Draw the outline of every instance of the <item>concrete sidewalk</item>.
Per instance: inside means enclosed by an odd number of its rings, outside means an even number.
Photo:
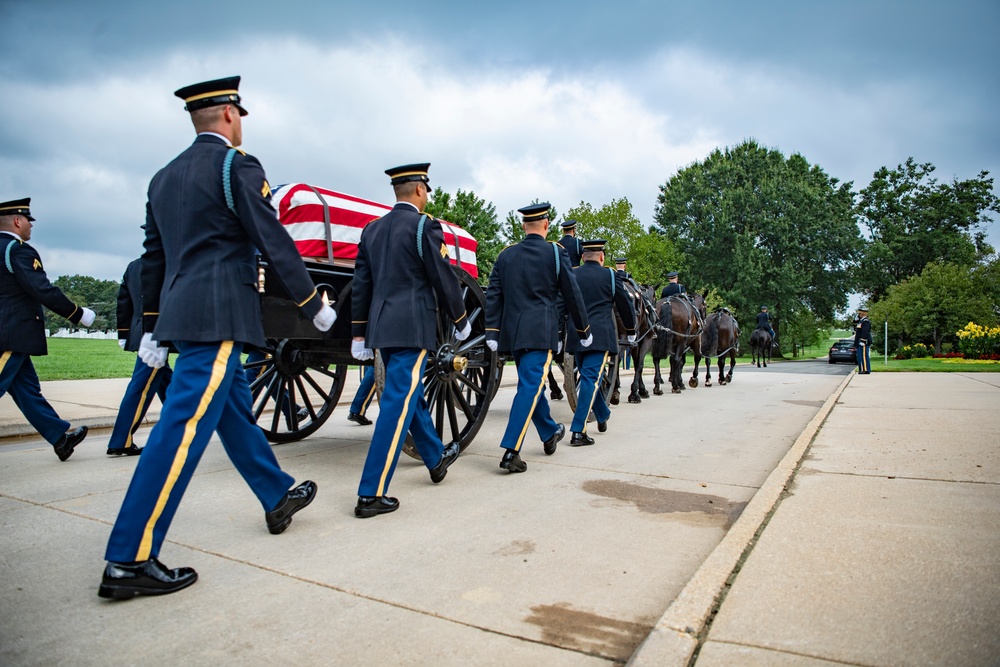
[[[676,628],[685,598],[697,597],[698,590],[685,590],[633,658],[632,664],[696,664],[700,667],[815,665],[1000,665],[1000,373],[976,374],[887,373],[853,377],[807,449],[791,450],[783,466],[806,454],[755,539],[749,541],[705,624],[687,628],[697,638],[691,661],[685,662],[695,641],[683,642],[685,628]],[[750,518],[750,507],[741,520]]]

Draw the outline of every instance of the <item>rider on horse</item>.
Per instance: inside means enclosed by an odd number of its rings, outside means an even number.
[[[621,256],[615,259],[616,272],[625,284],[633,289],[635,294],[641,299],[641,303],[647,314],[647,321],[652,323],[657,319],[655,307],[645,290],[640,287],[631,275],[627,271],[626,267],[627,261],[627,257]],[[641,331],[639,335],[643,335]]]
[[[766,331],[770,334],[772,342],[772,346],[776,346],[777,344],[775,333],[770,323],[772,318],[768,312],[768,306],[761,306],[761,311],[757,316],[757,329]]]

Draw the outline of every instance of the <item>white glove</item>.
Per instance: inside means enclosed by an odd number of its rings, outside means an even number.
[[[152,333],[144,333],[138,351],[138,356],[149,366],[153,368],[160,368],[165,365],[168,353],[168,348],[159,346],[158,342],[152,339]]]
[[[455,336],[458,341],[463,341],[467,339],[471,333],[471,324],[467,321],[464,328],[456,332]]]
[[[125,339],[118,339],[118,343],[121,349],[124,350],[126,346],[127,342]]]
[[[324,332],[328,331],[333,325],[337,318],[336,312],[328,305],[324,304],[320,311],[313,317],[313,324],[319,331]]]
[[[581,341],[581,343],[582,347],[586,348],[590,346],[593,342],[593,336],[592,334],[593,333],[589,334],[587,338]]]
[[[557,354],[561,353],[563,345],[562,341],[561,340],[557,342],[557,347],[556,354]]]
[[[498,342],[494,340],[487,340],[486,343],[488,347],[491,351],[496,352],[498,348]]]
[[[82,315],[80,320],[80,324],[85,327],[90,327],[94,323],[95,319],[95,312],[89,309],[90,308],[82,307]]]
[[[863,347],[867,345],[866,341],[860,341],[859,344]]]
[[[365,341],[352,340],[351,347],[351,352],[353,357],[361,361],[370,360],[374,358],[374,354],[373,350],[365,346]]]
[[[632,335],[628,335],[627,339],[628,343],[632,344],[636,342],[636,336],[637,335],[633,334]]]

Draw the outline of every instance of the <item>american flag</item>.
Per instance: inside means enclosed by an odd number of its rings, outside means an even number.
[[[327,258],[327,236],[324,227],[324,201],[329,210],[330,234],[335,259],[356,259],[362,230],[370,222],[381,217],[391,210],[391,206],[303,183],[291,183],[280,186],[273,191],[271,202],[286,230],[294,241],[301,255],[308,258]],[[476,260],[477,240],[460,227],[440,220],[451,263],[459,265],[474,278],[479,278]]]

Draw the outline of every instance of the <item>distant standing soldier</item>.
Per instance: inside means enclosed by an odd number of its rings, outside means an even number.
[[[521,208],[525,238],[519,243],[505,248],[498,256],[491,275],[486,295],[486,340],[491,350],[513,354],[518,374],[518,386],[501,446],[505,450],[500,467],[512,473],[524,472],[528,465],[518,456],[530,420],[543,441],[544,454],[554,454],[558,442],[565,434],[565,427],[552,419],[544,390],[546,378],[553,356],[559,345],[559,315],[556,297],[561,294],[575,326],[583,348],[590,347],[593,339],[579,287],[572,275],[568,254],[558,244],[545,242],[550,204],[542,203]]]
[[[858,309],[858,314],[859,318],[855,324],[855,336],[854,341],[856,349],[858,372],[860,374],[870,374],[870,347],[873,342],[871,331],[871,325],[868,315],[867,306],[863,306]]]
[[[295,480],[281,469],[273,451],[254,419],[250,388],[240,359],[244,345],[266,346],[257,289],[256,248],[266,257],[294,301],[320,331],[329,330],[337,317],[333,309],[323,303],[292,240],[280,224],[269,201],[272,194],[259,160],[234,148],[242,143],[242,117],[248,114],[241,104],[238,76],[187,86],[174,93],[185,102],[197,135],[194,143],[154,176],[149,186],[142,267],[143,334],[138,355],[154,369],[165,366],[168,341],[179,350],[166,403],[142,453],[110,536],[105,555],[107,562],[98,596],[119,599],[176,592],[196,582],[198,574],[190,567],[168,569],[157,557],[181,498],[212,435],[217,432],[231,461],[261,503],[268,532],[278,535],[290,525],[293,515],[313,501],[317,486],[309,480],[290,490]]]
[[[567,220],[560,224],[564,234],[558,243],[560,246],[566,250],[570,260],[570,266],[575,268],[580,265],[583,250],[581,242],[577,237],[577,220]]]
[[[348,420],[362,426],[372,425],[372,421],[366,417],[367,410],[375,396],[375,379],[374,366],[367,366],[364,370],[361,382],[349,409]]]
[[[162,368],[152,368],[137,355],[132,376],[121,402],[113,431],[107,447],[107,455],[130,456],[141,454],[142,448],[135,445],[133,437],[140,426],[154,397],[158,396],[162,405],[172,376],[172,370],[167,362]],[[138,352],[142,336],[141,258],[136,258],[127,267],[117,296],[117,316],[119,345],[126,351]]]
[[[43,305],[72,323],[88,327],[94,323],[95,314],[92,310],[76,305],[48,280],[37,251],[29,244],[34,219],[30,212],[30,197],[0,203],[0,328],[0,398],[9,391],[17,406],[40,435],[52,445],[60,461],[66,461],[73,453],[76,446],[87,436],[88,427],[82,426],[69,431],[70,423],[62,420],[42,395],[39,380],[30,357],[47,355]]]
[[[438,303],[454,325],[457,340],[465,340],[471,333],[459,282],[451,267],[440,222],[422,212],[427,203],[429,190],[428,163],[403,165],[384,172],[390,177],[397,203],[389,213],[364,227],[359,246],[352,291],[352,355],[361,361],[372,359],[377,348],[385,366],[385,385],[380,400],[380,408],[359,487],[355,516],[366,518],[395,511],[400,505],[398,499],[386,495],[408,430],[434,484],[441,482],[460,451],[458,441],[444,446],[430,415],[422,380],[429,350],[437,349]]]
[[[604,266],[606,240],[599,239],[582,242],[584,264],[573,271],[584,301],[593,338],[592,346],[583,349],[579,336],[571,333],[567,344],[568,352],[575,355],[580,376],[577,406],[571,428],[571,446],[592,445],[595,440],[586,434],[587,420],[592,410],[595,414],[599,432],[606,432],[610,410],[599,387],[609,354],[618,352],[618,335],[614,312],[616,308],[626,330],[628,343],[634,343],[636,322],[633,305],[617,272]]]

